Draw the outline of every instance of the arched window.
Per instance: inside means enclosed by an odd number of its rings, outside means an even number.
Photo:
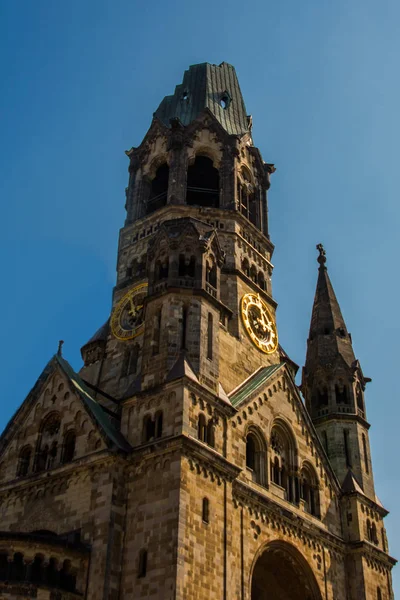
[[[72,461],[74,457],[75,451],[76,439],[76,435],[74,430],[68,430],[64,437],[64,440],[62,456],[62,464],[64,464]]]
[[[213,161],[209,158],[205,156],[197,156],[193,165],[189,166],[187,178],[187,190],[186,201],[188,205],[204,206],[218,208],[219,206],[219,172],[213,165]]]
[[[212,256],[210,259],[206,261],[206,282],[215,289],[217,288],[217,269],[215,261]]]
[[[141,549],[139,553],[138,566],[138,578],[142,578],[146,576],[147,570],[147,550],[143,549]]]
[[[265,279],[264,275],[260,270],[258,273],[257,282],[259,287],[263,290],[267,289],[266,288]]]
[[[301,498],[304,502],[304,510],[314,516],[320,517],[319,487],[316,473],[312,466],[308,463],[303,466],[301,473]]]
[[[160,281],[168,278],[169,270],[169,263],[168,258],[167,256],[163,256],[158,260],[156,261],[155,266],[155,270],[154,277],[155,281]]]
[[[372,522],[371,529],[371,541],[375,544],[377,545],[379,543],[377,534],[377,530],[375,522]]]
[[[270,464],[271,478],[272,482],[285,489],[285,497],[290,502],[299,503],[299,487],[298,476],[295,463],[295,444],[294,437],[287,425],[279,420],[277,420],[271,430],[270,447]]]
[[[165,163],[158,167],[155,177],[151,182],[149,198],[147,202],[146,213],[149,214],[166,205],[168,192],[169,170],[169,166]]]
[[[58,436],[61,422],[59,414],[55,412],[52,412],[43,420],[36,445],[35,467],[35,471],[38,472],[51,468],[56,463],[58,448]]]
[[[373,540],[372,535],[372,531],[371,522],[368,518],[366,522],[366,527],[367,539],[372,542]]]
[[[59,582],[59,572],[57,566],[58,566],[57,559],[51,557],[47,566],[45,570],[45,579],[46,583],[50,586],[57,586]]]
[[[66,590],[71,592],[75,591],[76,577],[71,571],[71,564],[70,560],[64,560],[62,569],[60,570],[59,575],[60,587]]]
[[[244,260],[243,258],[242,264],[241,266],[242,270],[247,277],[250,277],[250,270],[249,261],[245,258]]]
[[[213,317],[211,313],[208,313],[207,334],[207,358],[211,360],[213,359]]]
[[[179,254],[179,262],[178,273],[179,277],[195,278],[196,265],[196,261],[195,256],[187,254]]]
[[[26,574],[26,566],[24,562],[24,558],[22,553],[18,552],[14,554],[12,563],[10,563],[10,579],[14,581],[21,581],[25,580]]]
[[[207,443],[207,428],[205,415],[202,413],[200,413],[198,419],[198,439],[203,442]]]
[[[328,405],[328,391],[326,386],[325,385],[321,385],[317,390],[317,408],[320,408]]]
[[[349,404],[349,398],[347,386],[342,382],[339,382],[339,383],[335,385],[335,389],[336,401],[337,404]]]
[[[357,387],[356,392],[357,408],[362,411],[363,414],[364,412],[364,407],[363,396],[363,392],[360,384],[358,384]]]
[[[143,256],[138,260],[137,258],[133,259],[126,271],[126,277],[133,279],[140,279],[144,277],[146,273],[146,263],[147,257]]]
[[[256,190],[251,180],[251,177],[249,173],[246,169],[242,169],[238,181],[238,186],[237,191],[239,208],[241,213],[255,225],[258,226],[258,218],[256,202]]]
[[[208,523],[209,523],[209,502],[208,498],[203,498],[202,505],[202,518],[203,522]]]
[[[251,429],[246,436],[246,466],[252,473],[252,480],[261,485],[266,485],[266,446],[265,441],[262,436],[258,431]]]
[[[214,447],[215,445],[214,426],[212,418],[211,420],[210,418],[207,427],[207,442],[209,446]]]
[[[252,265],[250,271],[250,278],[253,282],[257,284],[257,270],[255,265]]]
[[[30,580],[34,583],[40,583],[44,580],[43,574],[44,576],[44,567],[43,565],[44,557],[38,553],[35,557],[33,562],[30,567]]]
[[[377,590],[377,600],[382,600],[382,595],[380,587],[378,585]]]
[[[155,436],[155,423],[150,414],[146,414],[143,420],[143,442],[145,443],[151,441]]]
[[[246,439],[246,467],[247,467],[253,470],[255,469],[256,459],[256,442],[254,437],[252,434],[248,434],[247,438]]]
[[[31,454],[31,446],[25,446],[21,451],[19,455],[17,470],[16,476],[18,477],[27,475],[30,466]]]
[[[364,434],[362,434],[362,438],[363,450],[364,458],[365,470],[367,474],[369,473],[369,469],[368,456],[367,449],[366,438]]]

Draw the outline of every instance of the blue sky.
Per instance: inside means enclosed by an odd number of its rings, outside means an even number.
[[[399,407],[397,385],[399,350],[397,247],[400,213],[398,198],[399,82],[398,72],[400,4],[394,0],[363,0],[255,2],[196,2],[73,0],[69,2],[0,1],[1,133],[0,158],[0,195],[3,214],[0,250],[3,285],[0,301],[3,342],[0,347],[2,370],[1,429],[20,404],[54,351],[60,338],[65,340],[64,355],[77,370],[80,366],[79,348],[108,317],[114,282],[118,230],[123,224],[128,162],[123,150],[139,144],[162,97],[172,92],[190,63],[228,61],[236,67],[248,113],[253,115],[254,139],[265,160],[277,166],[269,196],[271,238],[275,245],[273,287],[278,304],[278,323],[281,342],[294,361],[302,366],[317,273],[315,244],[322,241],[326,247],[329,272],[364,373],[371,378],[366,398],[377,494],[392,514],[386,519],[391,553],[400,558],[400,530],[398,444]],[[394,569],[395,589],[400,590],[400,578]]]

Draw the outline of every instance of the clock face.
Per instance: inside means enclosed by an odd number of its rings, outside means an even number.
[[[144,324],[143,319],[143,307],[144,299],[147,294],[148,283],[143,283],[128,291],[120,300],[114,310],[111,319],[111,329],[114,336],[121,341],[130,340],[134,338],[142,333]]]
[[[243,296],[241,303],[241,311],[243,323],[249,336],[255,345],[263,352],[267,354],[271,354],[277,349],[278,343],[278,337],[275,323],[268,309],[267,305],[258,294],[249,293]]]

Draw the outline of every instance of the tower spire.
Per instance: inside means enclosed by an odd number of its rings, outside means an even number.
[[[348,331],[326,267],[326,252],[322,244],[315,246],[319,252],[317,260],[319,264],[319,271],[311,318],[306,363],[306,368],[313,368],[317,365],[331,363],[333,358],[341,356],[349,367],[354,363],[355,357],[352,346],[351,336]]]
[[[342,483],[350,469],[366,494],[374,498],[372,470],[369,465],[368,436],[369,425],[366,420],[364,397],[365,383],[370,380],[364,377],[360,366],[354,355],[351,336],[348,331],[326,267],[326,253],[322,243],[316,246],[319,253],[317,259],[319,266],[317,283],[312,312],[305,365],[302,378],[302,390],[308,410],[338,478]]]

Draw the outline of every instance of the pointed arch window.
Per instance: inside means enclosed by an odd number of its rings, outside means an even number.
[[[27,476],[30,466],[32,450],[30,446],[25,446],[21,451],[19,456],[16,476],[18,477]]]
[[[195,278],[196,266],[196,259],[194,255],[186,254],[179,254],[179,262],[178,273],[179,277]]]
[[[305,511],[316,517],[320,516],[319,488],[317,476],[312,466],[308,464],[301,469],[301,498],[304,502],[304,507]]]
[[[164,163],[159,166],[153,179],[150,184],[150,191],[145,213],[149,214],[161,208],[167,204],[168,187],[169,177],[169,168],[167,163]]]
[[[61,459],[62,465],[72,461],[74,457],[75,453],[76,439],[76,434],[74,430],[70,430],[65,433],[64,440],[62,455],[62,461]]]
[[[335,385],[335,389],[336,403],[339,404],[345,404],[345,405],[349,404],[349,395],[347,386],[344,382],[340,381]]]
[[[246,439],[246,466],[251,472],[253,481],[262,485],[266,485],[266,443],[261,433],[255,429],[251,428],[247,434]]]
[[[213,162],[209,157],[203,156],[196,156],[195,160],[193,165],[189,166],[187,178],[187,190],[186,201],[188,205],[204,206],[218,208],[219,206],[219,171],[214,167]]]
[[[278,419],[274,424],[271,431],[270,444],[270,473],[271,481],[285,490],[285,497],[287,501],[294,503],[299,503],[300,487],[298,473],[295,464],[295,443],[293,434],[287,425]]]

